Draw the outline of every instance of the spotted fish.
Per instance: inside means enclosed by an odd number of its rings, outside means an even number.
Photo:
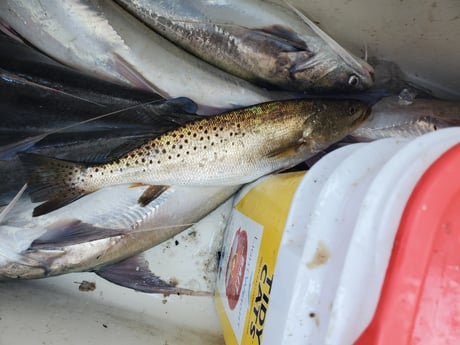
[[[21,154],[20,158],[26,168],[31,197],[34,202],[46,201],[34,209],[34,216],[41,215],[63,206],[85,195],[107,186],[122,184],[144,184],[153,185],[140,197],[140,202],[145,204],[160,194],[170,185],[206,186],[235,185],[247,183],[267,174],[294,166],[342,138],[355,128],[365,119],[369,112],[368,106],[360,101],[342,100],[306,100],[296,100],[268,102],[227,112],[188,123],[176,129],[167,132],[104,164],[79,163],[55,159],[33,154]]]

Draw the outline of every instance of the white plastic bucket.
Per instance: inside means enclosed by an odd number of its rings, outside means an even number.
[[[385,139],[365,144],[355,144],[336,150],[322,158],[302,177],[297,173],[264,178],[243,189],[236,198],[232,215],[226,230],[222,261],[219,273],[217,291],[217,307],[223,326],[227,345],[252,343],[271,344],[353,344],[370,323],[375,312],[391,253],[395,236],[406,204],[416,184],[428,168],[444,153],[460,141],[460,128],[450,128],[428,134],[411,141],[399,138]],[[228,308],[229,263],[236,255],[244,258],[236,261],[245,263],[238,276],[242,293],[235,309]],[[249,237],[255,236],[259,239],[249,243],[250,252],[235,253],[230,247],[239,241],[235,234],[246,230]],[[277,201],[290,199],[290,210],[286,214],[278,213]],[[279,187],[286,184],[286,178],[297,184],[295,193],[289,196],[282,195],[284,190],[289,194],[288,188]],[[280,229],[267,228],[274,218]],[[278,242],[273,241],[276,230],[282,232]],[[273,242],[271,246],[263,245],[267,238]],[[270,285],[264,286],[262,279],[266,281],[268,276]],[[260,317],[261,307],[265,314]]]

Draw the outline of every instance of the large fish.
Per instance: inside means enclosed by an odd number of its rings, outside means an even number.
[[[212,185],[237,185],[249,182],[267,174],[294,166],[342,138],[359,125],[369,113],[368,105],[360,101],[332,100],[293,100],[270,102],[231,111],[222,114],[192,122],[159,136],[109,163],[103,164],[87,164],[54,159],[32,154],[23,154],[19,157],[26,166],[32,201],[47,201],[34,209],[34,215],[40,215],[51,211],[106,186],[128,183],[143,183],[153,185],[141,198],[139,202],[146,203],[171,185],[207,186]]]
[[[354,91],[363,90],[371,86],[373,82],[373,68],[366,62],[353,56],[332,39],[301,13],[268,1],[252,0],[224,2],[198,0],[190,1],[181,0],[169,1],[141,0],[116,0],[159,33],[193,54],[218,67],[242,78],[261,85],[268,85],[290,90],[314,92]],[[262,24],[258,17],[269,17]],[[249,21],[244,19],[250,17]]]
[[[143,103],[163,99],[159,94],[121,85],[97,78],[92,75],[83,73],[68,67],[50,58],[46,55],[24,43],[15,40],[0,33],[0,66],[2,73],[2,100],[9,100],[3,93],[7,91],[7,87],[15,87],[15,83],[22,84],[36,85],[36,92],[40,92],[39,86],[43,93],[35,97],[47,97],[47,92],[60,92],[81,102],[88,103],[102,107],[112,105],[117,108],[126,107],[135,103]],[[10,97],[13,97],[13,93],[9,93]],[[32,93],[27,97],[33,97]],[[61,102],[57,99],[56,104]],[[21,99],[17,96],[16,100]]]
[[[349,135],[357,141],[368,141],[391,137],[399,137],[412,138],[443,128],[460,125],[460,102],[431,99],[416,98],[409,104],[402,104],[400,97],[396,96],[384,97],[372,107],[372,111],[367,120]]]
[[[215,113],[216,109],[226,109],[258,103],[282,97],[289,98],[293,96],[266,91],[220,70],[187,53],[151,30],[112,1],[106,0],[51,0],[47,1],[33,0],[6,0],[0,2],[0,19],[41,50],[56,59],[66,64],[89,72],[95,75],[144,88],[152,89],[166,98],[179,97],[189,97],[199,104],[201,113]]]
[[[237,190],[238,186],[197,188],[183,187],[172,187],[162,196],[146,207],[137,204],[138,190],[146,187],[131,188],[124,186],[117,186],[102,190],[90,196],[83,202],[77,202],[70,207],[63,208],[43,217],[32,218],[30,211],[33,205],[27,196],[20,199],[12,209],[0,214],[0,280],[44,278],[73,272],[92,271],[113,282],[139,291],[170,294],[175,293],[195,293],[169,284],[151,272],[143,259],[138,254],[171,237],[197,222],[227,199]]]
[[[141,131],[149,129],[154,133],[160,133],[196,118],[196,104],[191,100],[183,97],[169,100],[165,100],[156,94],[123,86],[93,77],[63,66],[31,48],[2,35],[0,35],[0,97],[0,110],[3,115],[0,125],[0,159],[14,159],[16,151],[25,150],[51,133],[74,132],[83,132],[95,139],[96,130],[101,136],[112,135],[114,131],[123,131],[123,136],[136,135]],[[104,134],[102,130],[109,130],[110,134]],[[59,140],[66,140],[63,135]]]

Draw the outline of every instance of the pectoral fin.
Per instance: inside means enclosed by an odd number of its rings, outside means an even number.
[[[258,30],[269,35],[274,38],[277,38],[283,42],[291,44],[293,48],[302,51],[304,50],[307,51],[309,50],[304,40],[298,36],[298,34],[291,29],[280,25],[273,25],[271,26],[267,26],[262,28]]]
[[[145,206],[158,197],[169,188],[169,186],[157,185],[150,185],[143,193],[138,200],[138,203],[143,206]]]
[[[277,150],[270,153],[268,157],[274,159],[281,159],[294,155],[297,151],[301,144],[299,143],[298,145],[288,146],[280,148]]]
[[[67,245],[71,245],[80,243],[89,242],[96,240],[125,234],[123,230],[98,227],[91,224],[82,222],[77,219],[66,219],[64,220],[60,220],[49,226],[47,231],[35,240],[30,246],[29,250],[46,249],[53,249]]]

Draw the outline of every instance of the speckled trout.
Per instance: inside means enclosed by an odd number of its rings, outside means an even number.
[[[63,206],[85,195],[107,186],[122,184],[147,184],[152,186],[141,197],[139,201],[146,204],[160,194],[171,185],[203,186],[236,185],[247,183],[268,174],[295,166],[345,136],[359,125],[367,116],[369,112],[368,106],[360,101],[342,100],[290,100],[264,103],[223,113],[215,116],[194,121],[158,136],[151,140],[107,163],[101,164],[73,162],[55,159],[33,154],[21,154],[20,158],[26,168],[32,201],[37,202],[46,201],[34,209],[34,216],[41,215]]]

